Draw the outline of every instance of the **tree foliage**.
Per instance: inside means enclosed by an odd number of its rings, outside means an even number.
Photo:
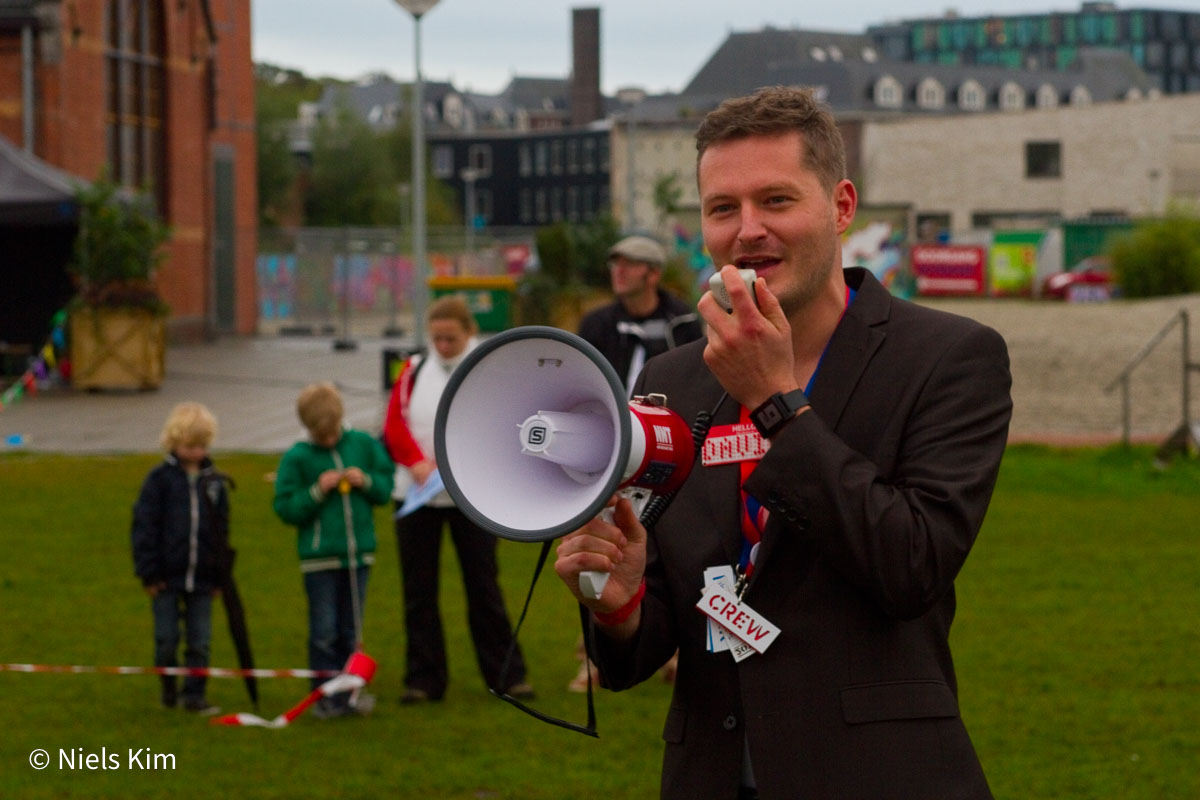
[[[290,130],[297,118],[300,104],[317,100],[322,90],[321,82],[308,78],[298,71],[276,67],[269,64],[257,64],[255,68],[256,86],[256,127],[258,208],[260,225],[271,228],[282,223],[298,174],[295,158],[291,151]]]
[[[1141,223],[1131,235],[1115,243],[1111,251],[1112,266],[1118,283],[1127,297],[1146,297],[1192,293],[1200,291],[1200,219],[1194,210],[1174,206],[1165,218]]]
[[[538,230],[535,241],[539,267],[520,278],[516,292],[517,317],[522,324],[549,324],[555,308],[575,303],[591,289],[608,289],[607,249],[619,238],[619,229],[611,217],[605,216],[584,224],[556,223]]]
[[[672,172],[668,174],[661,174],[656,178],[653,188],[653,202],[658,215],[658,225],[660,229],[664,227],[668,218],[679,210],[683,193],[678,172]]]
[[[426,185],[426,219],[428,225],[456,225],[463,221],[453,189],[441,181],[431,178],[431,166],[427,159],[425,167]],[[400,185],[412,186],[412,151],[411,118],[405,115],[395,127],[381,134],[393,165],[394,173]],[[411,206],[406,206],[401,212],[407,211],[402,222],[405,226],[411,223]]]
[[[339,85],[335,80],[309,78],[297,71],[266,64],[256,64],[259,220],[266,227],[278,226],[289,215],[302,225],[327,226],[356,225],[408,225],[411,221],[411,191],[403,195],[402,187],[411,185],[411,120],[403,115],[390,130],[377,131],[344,106],[318,122],[310,137],[310,157],[298,162],[291,143],[301,103],[319,101],[326,87]],[[426,170],[426,219],[430,225],[448,225],[461,223],[459,205],[452,188],[432,178],[428,166]]]
[[[305,223],[314,226],[357,225],[396,225],[400,220],[399,196],[394,165],[385,141],[365,122],[343,107],[330,119],[322,119],[312,135],[312,168],[304,201]]]
[[[619,239],[619,230],[613,218],[607,215],[585,224],[572,224],[560,222],[537,231],[536,243],[541,271],[560,286],[579,285],[605,289],[610,285],[607,264],[607,250]]]

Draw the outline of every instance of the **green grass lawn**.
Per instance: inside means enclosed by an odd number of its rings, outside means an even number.
[[[953,631],[962,709],[997,798],[1200,798],[1200,746],[1200,464],[1182,461],[1163,473],[1151,468],[1148,450],[1059,451],[1020,446],[1009,450],[985,529],[958,583],[958,617]],[[485,693],[467,635],[458,567],[449,549],[443,562],[442,604],[453,676],[445,703],[415,707],[400,706],[404,644],[396,551],[388,510],[376,517],[381,544],[366,607],[366,649],[380,664],[372,689],[380,700],[372,717],[321,722],[306,715],[285,730],[211,727],[203,720],[157,707],[157,677],[0,673],[6,732],[0,738],[0,798],[348,797],[513,798],[656,798],[663,721],[670,688],[654,680],[629,693],[598,695],[599,740],[540,723]],[[132,574],[127,534],[131,504],[155,456],[78,457],[11,453],[0,455],[0,662],[138,666],[153,663],[149,604]],[[270,509],[272,457],[237,455],[218,459],[239,483],[233,502],[239,578],[259,667],[305,666],[305,604],[291,533]],[[564,690],[575,671],[576,611],[565,590],[549,572],[540,581],[522,639],[541,711],[584,722],[584,698]],[[501,542],[501,578],[514,619],[527,588],[539,546]],[[307,693],[304,680],[260,680],[262,715],[271,718]],[[252,710],[240,680],[212,680],[209,697],[227,711]],[[121,769],[59,769],[59,751],[118,755]],[[174,755],[174,770],[130,770],[128,750]],[[220,611],[214,618],[213,665],[234,666],[235,659]],[[51,768],[36,772],[27,761],[37,747],[50,752]]]

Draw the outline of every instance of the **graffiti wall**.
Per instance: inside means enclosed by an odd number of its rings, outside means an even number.
[[[843,237],[843,266],[865,266],[886,287],[894,294],[901,297],[911,297],[916,290],[911,271],[907,268],[904,256],[904,246],[908,239],[909,208],[905,206],[890,207],[860,207],[852,224]]]
[[[311,229],[297,233],[293,241],[283,242],[279,251],[259,253],[256,264],[259,321],[272,322],[323,323],[348,314],[363,316],[383,316],[411,310],[416,270],[411,256],[398,254],[393,242],[369,235],[349,236],[341,232]],[[431,252],[428,257],[430,279],[470,275],[519,275],[528,267],[533,250],[530,242],[510,242],[477,249],[471,253]]]

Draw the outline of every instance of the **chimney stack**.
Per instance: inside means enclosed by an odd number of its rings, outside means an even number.
[[[582,126],[604,117],[600,87],[600,8],[572,8],[573,66],[570,90],[570,102],[571,122],[572,126]]]

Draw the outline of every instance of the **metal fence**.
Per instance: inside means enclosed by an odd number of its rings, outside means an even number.
[[[340,228],[303,228],[260,232],[256,267],[260,333],[313,333],[346,337],[377,336],[402,336],[413,330],[414,293],[417,289],[410,228],[348,227]],[[491,229],[468,230],[461,227],[434,227],[427,232],[428,278],[518,275],[526,269],[535,252],[533,232],[522,229]]]

